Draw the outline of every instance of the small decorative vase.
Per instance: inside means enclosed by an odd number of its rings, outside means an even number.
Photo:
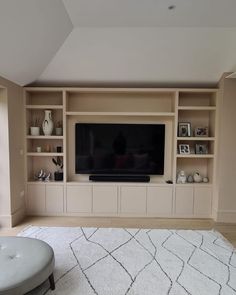
[[[44,120],[42,124],[42,128],[43,128],[44,135],[51,135],[53,131],[53,123],[52,119],[51,110],[45,110],[45,116]]]
[[[56,129],[55,127],[55,131],[57,136],[61,136],[62,134],[62,128],[61,127],[57,127]]]
[[[194,182],[198,183],[202,182],[202,177],[197,171],[193,176]]]
[[[188,184],[189,183],[193,183],[194,181],[193,176],[191,175],[189,175],[187,179]]]
[[[40,134],[40,127],[30,127],[30,132],[32,136],[39,136]]]

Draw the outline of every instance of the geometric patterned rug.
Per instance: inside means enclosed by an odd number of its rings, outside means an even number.
[[[53,227],[43,227],[29,226],[18,235],[40,239],[51,245],[54,250],[56,264],[54,273],[56,284],[56,291],[50,291],[48,281],[29,293],[31,295],[51,294],[66,295],[152,295],[184,295],[188,294],[195,295],[231,295],[236,294],[236,250],[224,239],[222,235],[215,231],[187,230],[142,229],[108,228]]]

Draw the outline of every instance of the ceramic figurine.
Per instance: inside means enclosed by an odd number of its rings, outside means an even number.
[[[193,176],[194,182],[198,183],[202,182],[202,175],[201,177],[200,173],[196,172],[196,174],[195,172]]]
[[[187,179],[185,172],[183,171],[184,170],[180,171],[177,177],[177,183],[180,184],[185,184]]]
[[[191,175],[189,175],[187,179],[188,184],[189,183],[193,183],[194,181],[193,176]]]
[[[204,183],[208,183],[209,181],[208,177],[204,177],[203,180]]]

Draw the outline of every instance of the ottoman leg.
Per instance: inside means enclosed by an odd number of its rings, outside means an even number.
[[[55,285],[53,273],[49,276],[50,288],[51,290],[55,290]]]

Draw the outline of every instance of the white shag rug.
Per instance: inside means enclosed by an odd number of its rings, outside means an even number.
[[[22,231],[19,235],[35,238],[45,241],[53,247],[55,253],[56,265],[54,274],[56,283],[56,291],[50,291],[48,281],[28,294],[33,295],[46,294],[75,295],[155,295],[184,295],[188,294],[195,295],[212,295],[216,294],[227,295],[236,294],[236,251],[219,233],[214,231],[143,229],[99,228],[53,227],[39,227],[31,226]]]

